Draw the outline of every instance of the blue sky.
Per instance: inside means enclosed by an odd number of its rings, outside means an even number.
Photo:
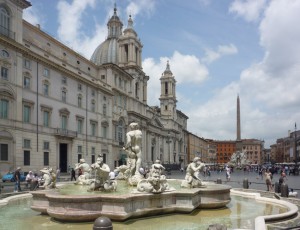
[[[300,0],[294,0],[167,0],[31,0],[32,6],[24,11],[24,18],[32,24],[40,24],[42,29],[89,59],[98,45],[104,41],[107,34],[107,21],[113,15],[113,5],[116,1],[118,13],[126,29],[128,16],[131,13],[134,23],[134,27],[143,44],[143,70],[150,78],[148,85],[148,102],[150,106],[159,105],[160,83],[159,79],[166,66],[168,59],[177,83],[177,109],[182,111],[189,117],[187,130],[201,137],[222,140],[236,140],[236,99],[239,94],[241,105],[241,122],[242,138],[253,138],[265,140],[265,147],[269,147],[278,138],[288,136],[288,130],[294,131],[295,122],[300,125],[300,28],[297,24],[300,20]]]

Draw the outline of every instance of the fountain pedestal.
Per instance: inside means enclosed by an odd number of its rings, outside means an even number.
[[[50,216],[58,220],[65,221],[79,222],[88,221],[93,221],[100,216],[105,216],[116,221],[122,221],[131,218],[141,217],[179,212],[182,213],[189,213],[198,208],[220,208],[226,206],[230,201],[230,191],[231,187],[227,185],[213,184],[207,184],[205,188],[182,189],[159,194],[139,193],[133,193],[121,195],[107,194],[79,195],[61,195],[58,191],[48,190],[36,191],[32,192],[33,198],[33,203],[31,207],[34,210]]]

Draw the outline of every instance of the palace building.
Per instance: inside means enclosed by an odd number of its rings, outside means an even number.
[[[128,127],[131,122],[137,122],[143,134],[142,148],[143,158],[143,165],[147,166],[157,159],[166,164],[188,164],[186,156],[188,138],[187,125],[188,118],[184,113],[177,109],[176,88],[176,81],[170,67],[170,63],[166,63],[166,69],[162,70],[161,83],[160,106],[150,106],[147,102],[148,81],[150,76],[143,72],[142,63],[142,52],[143,46],[133,26],[133,19],[129,16],[126,28],[123,30],[123,24],[118,16],[116,7],[107,24],[108,28],[107,38],[97,47],[89,60],[65,45],[44,31],[38,26],[29,23],[23,19],[23,10],[31,6],[31,2],[24,0],[0,0],[0,66],[1,70],[0,83],[0,173],[6,172],[20,166],[23,171],[39,170],[45,167],[61,168],[61,172],[67,172],[69,166],[73,167],[83,157],[89,164],[93,163],[99,154],[103,154],[105,162],[112,168],[125,164],[126,154],[122,148],[125,144]]]

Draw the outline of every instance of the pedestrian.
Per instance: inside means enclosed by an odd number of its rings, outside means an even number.
[[[57,168],[56,173],[56,181],[59,182],[60,180],[60,168]]]
[[[28,171],[30,172],[27,174],[25,181],[26,179],[26,187],[27,189],[29,184],[30,185],[32,181],[36,180],[35,179],[35,176],[32,171]]]
[[[268,168],[265,173],[264,176],[265,174],[265,179],[267,187],[267,191],[273,192],[271,191],[273,191],[272,180],[272,174],[269,169],[270,168]]]
[[[14,173],[14,177],[15,183],[14,192],[19,192],[21,191],[20,182],[21,175],[20,173],[21,169],[19,166]]]
[[[226,177],[227,181],[230,181],[230,178],[231,170],[227,165],[226,168]]]
[[[71,168],[71,181],[73,181],[73,178],[75,182],[76,180],[75,172],[74,168]]]

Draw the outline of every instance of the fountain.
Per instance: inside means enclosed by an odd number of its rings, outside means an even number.
[[[118,190],[116,182],[109,180],[108,175],[110,170],[108,166],[104,164],[101,156],[99,156],[96,163],[90,167],[86,165],[85,161],[82,159],[76,167],[84,169],[84,175],[76,183],[82,186],[87,186],[90,193],[82,194],[63,194],[56,190],[42,190],[32,192],[33,200],[32,209],[47,215],[61,221],[92,221],[101,216],[105,216],[117,221],[122,221],[133,218],[179,212],[184,213],[189,213],[198,208],[221,208],[226,206],[230,201],[230,186],[211,183],[203,183],[197,176],[198,172],[203,169],[204,165],[199,158],[195,158],[193,162],[188,165],[186,176],[184,181],[176,181],[167,180],[163,172],[164,168],[158,160],[152,165],[149,176],[147,179],[140,172],[142,159],[141,147],[142,133],[138,128],[138,123],[130,123],[131,130],[127,133],[127,142],[124,148],[128,154],[127,166],[123,166],[123,176],[129,186],[134,189],[125,191],[124,193],[116,195],[115,190]],[[89,170],[96,170],[97,177],[93,179],[85,173]],[[172,182],[176,189],[168,184]],[[99,188],[100,192],[94,192]]]
[[[114,229],[124,229],[124,225],[136,223],[138,230],[149,222],[153,228],[155,220],[159,215],[159,224],[161,229],[180,229],[184,226],[193,227],[202,225],[199,220],[203,220],[207,213],[211,213],[208,217],[215,223],[220,223],[239,228],[266,229],[265,220],[278,221],[296,216],[298,210],[297,206],[284,201],[267,198],[262,198],[256,194],[249,194],[233,190],[227,185],[204,182],[196,175],[205,165],[196,157],[188,166],[184,181],[168,179],[162,174],[164,167],[157,160],[151,167],[149,178],[143,177],[138,169],[141,158],[140,149],[138,145],[142,133],[136,129],[137,125],[133,123],[125,148],[128,153],[129,161],[118,169],[122,174],[118,183],[112,183],[108,177],[108,166],[103,163],[103,159],[99,156],[96,163],[89,168],[95,171],[96,178],[86,175],[74,184],[66,183],[59,183],[56,189],[48,189],[31,192],[31,209],[47,215],[57,223],[93,221],[100,216],[106,216],[114,221]],[[245,221],[238,220],[237,224],[229,214],[235,210],[242,216],[241,205],[234,198],[234,204],[231,203],[231,194],[236,194],[232,197],[244,197],[241,202],[245,204],[243,209]],[[261,205],[266,207],[260,212],[256,212]],[[163,214],[172,214],[171,220],[167,220],[169,216]],[[175,226],[166,224],[174,221]],[[140,219],[152,215],[150,219]],[[166,219],[161,227],[161,219]],[[204,226],[213,222],[207,221]],[[247,208],[253,207],[252,211]],[[248,222],[249,217],[253,220]],[[225,213],[227,217],[222,217]]]

